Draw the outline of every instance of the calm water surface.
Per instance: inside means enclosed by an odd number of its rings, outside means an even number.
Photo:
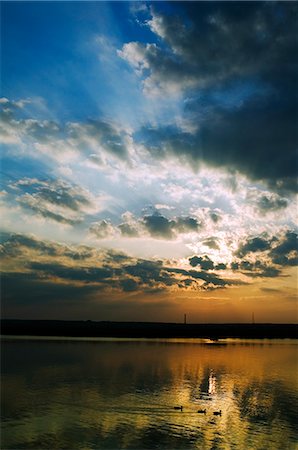
[[[213,343],[201,340],[80,340],[61,340],[19,339],[5,338],[2,342],[2,449],[228,449],[298,449],[297,413],[298,399],[297,372],[298,341],[228,341]],[[222,416],[214,416],[212,412],[222,410]],[[197,409],[206,409],[206,414],[199,414]],[[183,411],[175,410],[178,405],[183,405]]]

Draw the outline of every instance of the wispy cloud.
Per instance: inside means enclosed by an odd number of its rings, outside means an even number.
[[[14,188],[20,189],[28,191],[16,197],[17,202],[23,207],[45,218],[66,224],[73,225],[82,222],[86,214],[93,214],[104,208],[104,198],[96,197],[87,190],[78,186],[66,182],[62,180],[42,180],[26,178],[19,180],[10,186]]]

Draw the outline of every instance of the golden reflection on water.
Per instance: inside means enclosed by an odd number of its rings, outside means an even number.
[[[3,342],[2,361],[2,448],[67,449],[174,448],[221,449],[295,449],[298,442],[296,427],[297,397],[297,343],[293,341],[265,341],[255,344],[242,342],[216,343],[208,344],[180,341],[106,341],[74,342],[9,340]],[[216,417],[212,412],[220,410],[222,415]],[[206,414],[198,414],[198,409],[206,409]],[[183,411],[175,410],[174,406],[181,406]]]

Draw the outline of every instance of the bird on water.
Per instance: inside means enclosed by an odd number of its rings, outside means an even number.
[[[217,416],[221,416],[222,415],[222,411],[220,410],[218,411],[214,411],[213,414]]]
[[[174,406],[174,409],[177,410],[181,410],[182,411],[183,410],[183,406]]]
[[[198,413],[202,414],[206,414],[206,409],[202,410],[204,409],[201,409],[197,411]]]

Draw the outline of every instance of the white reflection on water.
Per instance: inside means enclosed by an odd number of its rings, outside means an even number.
[[[85,341],[79,340],[38,340],[6,339],[2,345],[2,449],[154,449],[294,449],[298,442],[298,434],[296,430],[298,401],[297,370],[297,342],[288,340],[280,341],[228,341],[228,345],[200,340],[110,340],[98,339]],[[223,415],[214,417],[213,412],[220,409]],[[199,409],[206,410],[206,414],[198,414]],[[175,410],[174,406],[181,406],[183,411]]]

